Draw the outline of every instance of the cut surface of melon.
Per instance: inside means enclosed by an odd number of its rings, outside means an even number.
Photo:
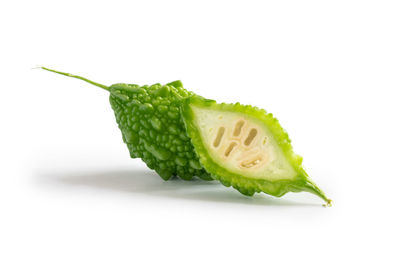
[[[195,116],[195,122],[199,130],[203,143],[213,160],[224,168],[230,171],[250,178],[270,180],[288,179],[292,179],[296,177],[297,173],[286,159],[285,156],[265,124],[255,118],[239,112],[223,111],[205,108],[192,105],[191,107]]]

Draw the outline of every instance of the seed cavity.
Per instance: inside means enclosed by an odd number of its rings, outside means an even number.
[[[249,133],[245,141],[244,142],[245,145],[248,146],[249,146],[256,136],[257,134],[257,130],[258,129],[252,128]]]
[[[236,123],[234,131],[233,136],[239,136],[241,132],[243,126],[245,122],[242,120],[241,120]]]
[[[232,142],[228,147],[225,152],[225,156],[228,157],[237,144],[234,142]]]
[[[223,136],[225,132],[225,127],[220,127],[218,130],[217,135],[213,143],[214,148],[215,147],[218,147],[220,144]]]
[[[246,168],[250,168],[255,166],[261,162],[262,161],[262,157],[260,156],[258,156],[250,160],[244,161],[240,164],[242,166],[240,167]]]

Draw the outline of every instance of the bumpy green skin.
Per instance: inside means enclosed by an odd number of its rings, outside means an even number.
[[[122,133],[123,139],[127,145],[132,158],[141,158],[150,169],[154,169],[163,179],[167,180],[174,176],[178,176],[183,179],[191,179],[194,175],[206,180],[212,179],[200,164],[189,137],[186,132],[184,123],[180,113],[180,108],[184,99],[194,95],[193,93],[184,89],[180,81],[176,81],[165,85],[156,84],[149,86],[140,86],[133,84],[115,84],[109,87],[110,91],[110,102],[115,114],[117,122]]]
[[[247,105],[235,104],[218,104],[213,100],[205,99],[197,96],[193,96],[184,100],[182,107],[182,113],[188,133],[199,157],[201,163],[214,179],[218,180],[227,187],[231,186],[244,195],[251,196],[257,192],[263,192],[274,196],[279,197],[289,192],[295,192],[306,191],[314,194],[324,199],[330,206],[330,201],[325,195],[309,178],[302,166],[302,158],[294,153],[287,133],[280,125],[278,120],[264,110]],[[271,181],[260,179],[249,178],[239,174],[231,172],[215,162],[210,155],[202,139],[198,128],[195,122],[195,116],[191,108],[192,104],[203,108],[244,113],[266,124],[288,160],[298,175],[294,180],[285,180]]]

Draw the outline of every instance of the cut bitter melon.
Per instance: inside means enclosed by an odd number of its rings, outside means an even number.
[[[294,153],[288,135],[273,116],[263,110],[250,106],[245,106],[238,103],[234,104],[217,104],[215,101],[194,96],[185,100],[182,108],[182,112],[187,130],[202,165],[211,176],[227,186],[232,186],[243,194],[251,196],[256,192],[263,192],[278,197],[290,192],[308,191],[324,199],[329,206],[331,201],[324,194],[308,177],[302,166],[302,158]]]
[[[185,89],[179,80],[164,85],[156,84],[150,86],[120,83],[106,86],[79,76],[42,67],[42,69],[82,80],[104,89],[110,93],[110,103],[114,111],[117,123],[122,133],[123,140],[127,145],[132,158],[141,158],[149,168],[154,169],[165,181],[176,175],[187,181],[195,176],[205,180],[216,179],[226,186],[232,186],[243,194],[251,196],[256,192],[262,192],[279,197],[288,192],[306,191],[321,197],[329,206],[331,202],[325,195],[308,177],[302,166],[302,158],[294,153],[288,135],[272,115],[258,108],[239,104],[218,104],[214,101],[203,98]]]

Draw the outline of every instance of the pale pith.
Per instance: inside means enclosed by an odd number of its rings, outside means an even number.
[[[210,154],[215,160],[226,168],[239,174],[255,178],[267,178],[273,180],[284,178],[289,180],[295,176],[295,172],[284,156],[276,142],[264,124],[255,119],[240,113],[227,111],[209,110],[204,108],[192,107],[196,118],[196,122],[198,126],[203,140]]]

